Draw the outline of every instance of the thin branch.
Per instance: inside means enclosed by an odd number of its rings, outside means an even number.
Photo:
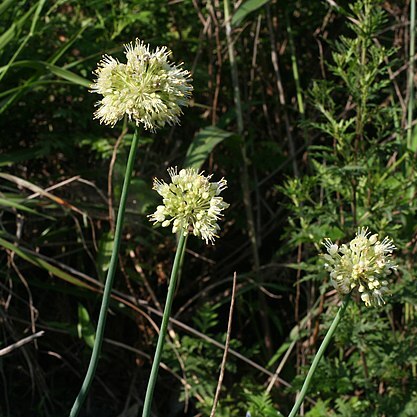
[[[228,323],[226,337],[224,352],[220,370],[220,373],[217,386],[212,408],[210,415],[210,417],[214,417],[215,415],[218,402],[223,381],[226,363],[228,353],[230,345],[230,341],[231,329],[233,313],[235,297],[236,285],[236,273],[234,271],[232,292],[231,301],[229,312]]]
[[[8,354],[14,350],[19,348],[26,344],[31,342],[36,339],[44,335],[45,331],[42,330],[18,341],[0,350],[0,357],[4,356]]]
[[[296,148],[295,144],[294,139],[291,132],[291,127],[287,110],[286,109],[286,102],[282,79],[279,66],[278,55],[276,50],[277,46],[274,29],[273,21],[268,3],[266,7],[267,15],[267,20],[269,31],[270,42],[271,48],[271,60],[275,74],[279,101],[282,108],[285,126],[289,147],[290,156],[292,160],[292,164],[293,168],[294,176],[299,177],[299,171],[296,159],[295,157],[296,153]]]
[[[29,285],[26,279],[16,265],[14,261],[14,252],[10,252],[10,262],[12,267],[23,284],[25,288],[28,295],[28,303],[30,315],[31,323],[31,328],[32,334],[36,334],[36,320],[38,316],[38,311],[34,306],[32,293]],[[37,348],[36,340],[35,342],[35,347]]]
[[[294,347],[297,342],[297,339],[296,339],[292,341],[285,354],[277,368],[267,387],[266,392],[268,395],[277,381],[277,379],[281,371],[288,359]]]
[[[80,177],[81,176],[77,175],[62,181],[58,183],[44,189],[44,191],[48,192],[69,184],[80,179]],[[38,192],[36,192],[26,197],[26,200],[28,200],[39,197],[41,194]]]
[[[124,343],[108,338],[104,338],[104,342],[121,348],[132,352],[148,360],[152,359],[150,355],[138,349]],[[160,366],[161,368],[170,374],[180,382],[188,390],[192,388],[190,384],[182,377],[171,368],[161,361]],[[198,393],[194,393],[195,398],[200,402],[204,402],[204,399]]]
[[[135,271],[139,274],[144,284],[146,289],[152,300],[155,306],[161,311],[163,311],[163,309],[156,296],[143,270],[136,256],[136,254],[133,250],[129,250],[129,255],[134,265],[134,267]]]
[[[117,139],[113,150],[108,172],[108,188],[107,192],[108,208],[108,212],[110,227],[112,232],[114,233],[115,226],[114,221],[115,216],[113,204],[113,173],[116,160],[117,152],[121,143],[122,139],[124,138],[128,131],[127,127],[125,127]]]

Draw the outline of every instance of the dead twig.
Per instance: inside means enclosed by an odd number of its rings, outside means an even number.
[[[8,354],[14,350],[19,348],[26,344],[31,342],[36,339],[44,335],[45,331],[44,332],[43,330],[38,332],[20,340],[0,350],[0,357],[4,356]]]
[[[234,272],[233,281],[232,293],[231,298],[228,321],[226,337],[224,352],[221,365],[219,377],[215,395],[211,412],[209,417],[214,417],[215,415],[218,402],[223,381],[226,363],[228,353],[230,344],[231,329],[233,313],[235,297],[236,285],[236,272]]]

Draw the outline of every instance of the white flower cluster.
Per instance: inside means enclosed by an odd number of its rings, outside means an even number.
[[[172,222],[172,233],[179,231],[187,235],[191,226],[192,233],[208,242],[214,243],[214,238],[219,236],[217,234],[220,228],[217,222],[222,216],[222,211],[230,206],[219,195],[227,186],[227,182],[224,178],[217,182],[210,182],[211,175],[207,177],[203,175],[193,168],[182,169],[178,174],[177,168],[169,168],[168,171],[172,182],[168,184],[161,180],[155,178],[153,187],[163,198],[163,205],[158,206],[155,212],[148,217],[154,224],[161,223],[163,227],[168,227]]]
[[[168,58],[172,53],[165,47],[158,48],[152,52],[149,47],[137,38],[135,42],[125,45],[126,64],[121,63],[116,59],[108,55],[103,56],[95,72],[97,78],[91,88],[91,92],[103,95],[102,99],[97,103],[98,108],[94,115],[102,123],[113,126],[126,115],[138,125],[143,124],[145,128],[153,131],[167,124],[172,125],[179,122],[179,117],[182,113],[181,106],[187,106],[193,89],[189,72],[169,62]]]
[[[383,295],[389,293],[388,286],[388,282],[385,277],[398,267],[393,262],[391,258],[392,253],[396,248],[392,240],[386,237],[380,242],[377,234],[371,235],[367,228],[362,227],[358,229],[356,236],[348,245],[344,244],[340,247],[332,242],[330,239],[326,238],[323,243],[329,253],[322,255],[326,261],[325,269],[330,272],[331,281],[334,287],[342,294],[349,294],[353,288],[357,287],[362,299],[366,306],[376,305],[380,306],[385,304]]]

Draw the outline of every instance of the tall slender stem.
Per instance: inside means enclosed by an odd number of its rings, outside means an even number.
[[[275,75],[279,101],[282,107],[284,123],[288,140],[289,151],[292,162],[294,175],[299,178],[299,171],[296,158],[296,145],[291,130],[291,126],[287,109],[286,99],[279,66],[279,60],[277,50],[277,44],[275,36],[275,31],[274,22],[276,22],[275,18],[272,17],[269,4],[266,4],[267,19],[271,49],[271,60]]]
[[[123,226],[127,197],[135,160],[138,144],[138,130],[136,127],[127,162],[124,181],[118,211],[112,252],[105,284],[98,322],[92,354],[86,375],[83,384],[70,412],[70,417],[77,417],[89,391],[99,360],[104,334],[108,308],[111,296],[112,287],[117,266],[118,256],[122,235]]]
[[[181,232],[179,239],[169,284],[166,302],[163,315],[154,358],[149,379],[143,407],[142,417],[149,417],[151,413],[151,408],[154,390],[157,378],[161,357],[166,335],[175,291],[180,268],[181,260],[185,251],[186,243],[186,237]]]
[[[414,76],[414,66],[415,44],[415,35],[416,29],[415,25],[416,17],[416,0],[411,0],[410,5],[410,33],[409,57],[408,80],[408,91],[409,97],[408,101],[407,124],[407,146],[410,150],[411,146],[412,126],[413,117],[414,97],[414,84],[413,80]]]
[[[300,82],[297,59],[292,28],[288,10],[287,10],[285,14],[287,30],[290,49],[291,54],[292,70],[296,88],[296,95],[297,99],[298,109],[303,121],[304,121],[305,112],[304,107],[303,97],[302,90]]]
[[[224,0],[224,16],[227,42],[231,71],[234,99],[237,121],[237,127],[238,133],[241,137],[241,150],[243,162],[241,171],[243,198],[248,224],[248,230],[249,238],[251,242],[254,261],[255,270],[259,269],[259,260],[257,240],[254,220],[252,210],[252,206],[250,196],[249,178],[248,169],[248,160],[245,143],[243,138],[244,130],[243,114],[238,76],[238,71],[232,37],[232,32],[230,20],[230,0]]]
[[[231,71],[235,108],[237,120],[237,131],[241,138],[241,143],[240,147],[242,158],[241,175],[241,179],[243,199],[248,228],[248,235],[251,246],[254,273],[257,280],[259,279],[260,260],[259,257],[259,240],[256,231],[254,216],[252,209],[251,194],[249,176],[249,164],[244,137],[244,125],[242,105],[239,84],[237,63],[235,57],[235,51],[232,38],[231,17],[230,10],[231,12],[230,0],[224,0],[224,15],[227,45]],[[264,293],[259,291],[260,313],[263,327],[264,327],[265,336],[264,341],[268,353],[272,353],[272,347],[269,324],[267,314],[267,306]]]
[[[335,331],[343,316],[350,299],[350,294],[348,294],[344,300],[335,317],[321,345],[314,358],[305,380],[301,390],[293,407],[288,417],[295,417],[305,397],[310,384],[312,378],[316,370],[317,366],[325,351]]]

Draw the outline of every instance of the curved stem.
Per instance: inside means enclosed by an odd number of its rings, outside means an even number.
[[[70,412],[70,417],[77,417],[88,393],[98,364],[103,340],[107,314],[115,274],[117,266],[118,256],[122,234],[123,224],[129,185],[131,178],[138,145],[138,130],[136,127],[133,138],[126,167],[125,176],[118,211],[112,252],[105,284],[98,322],[93,349],[89,365],[83,384]]]
[[[317,366],[335,331],[345,311],[350,299],[350,294],[348,294],[344,300],[335,317],[321,345],[314,358],[305,380],[299,395],[288,417],[295,417],[303,401],[309,387],[312,378],[316,370]]]
[[[170,315],[173,300],[180,268],[181,260],[185,251],[186,241],[187,236],[185,236],[181,232],[179,239],[173,266],[169,283],[168,292],[161,325],[154,357],[145,397],[142,415],[142,417],[149,417],[151,413],[151,408],[154,390],[157,378],[163,348],[167,331]]]

